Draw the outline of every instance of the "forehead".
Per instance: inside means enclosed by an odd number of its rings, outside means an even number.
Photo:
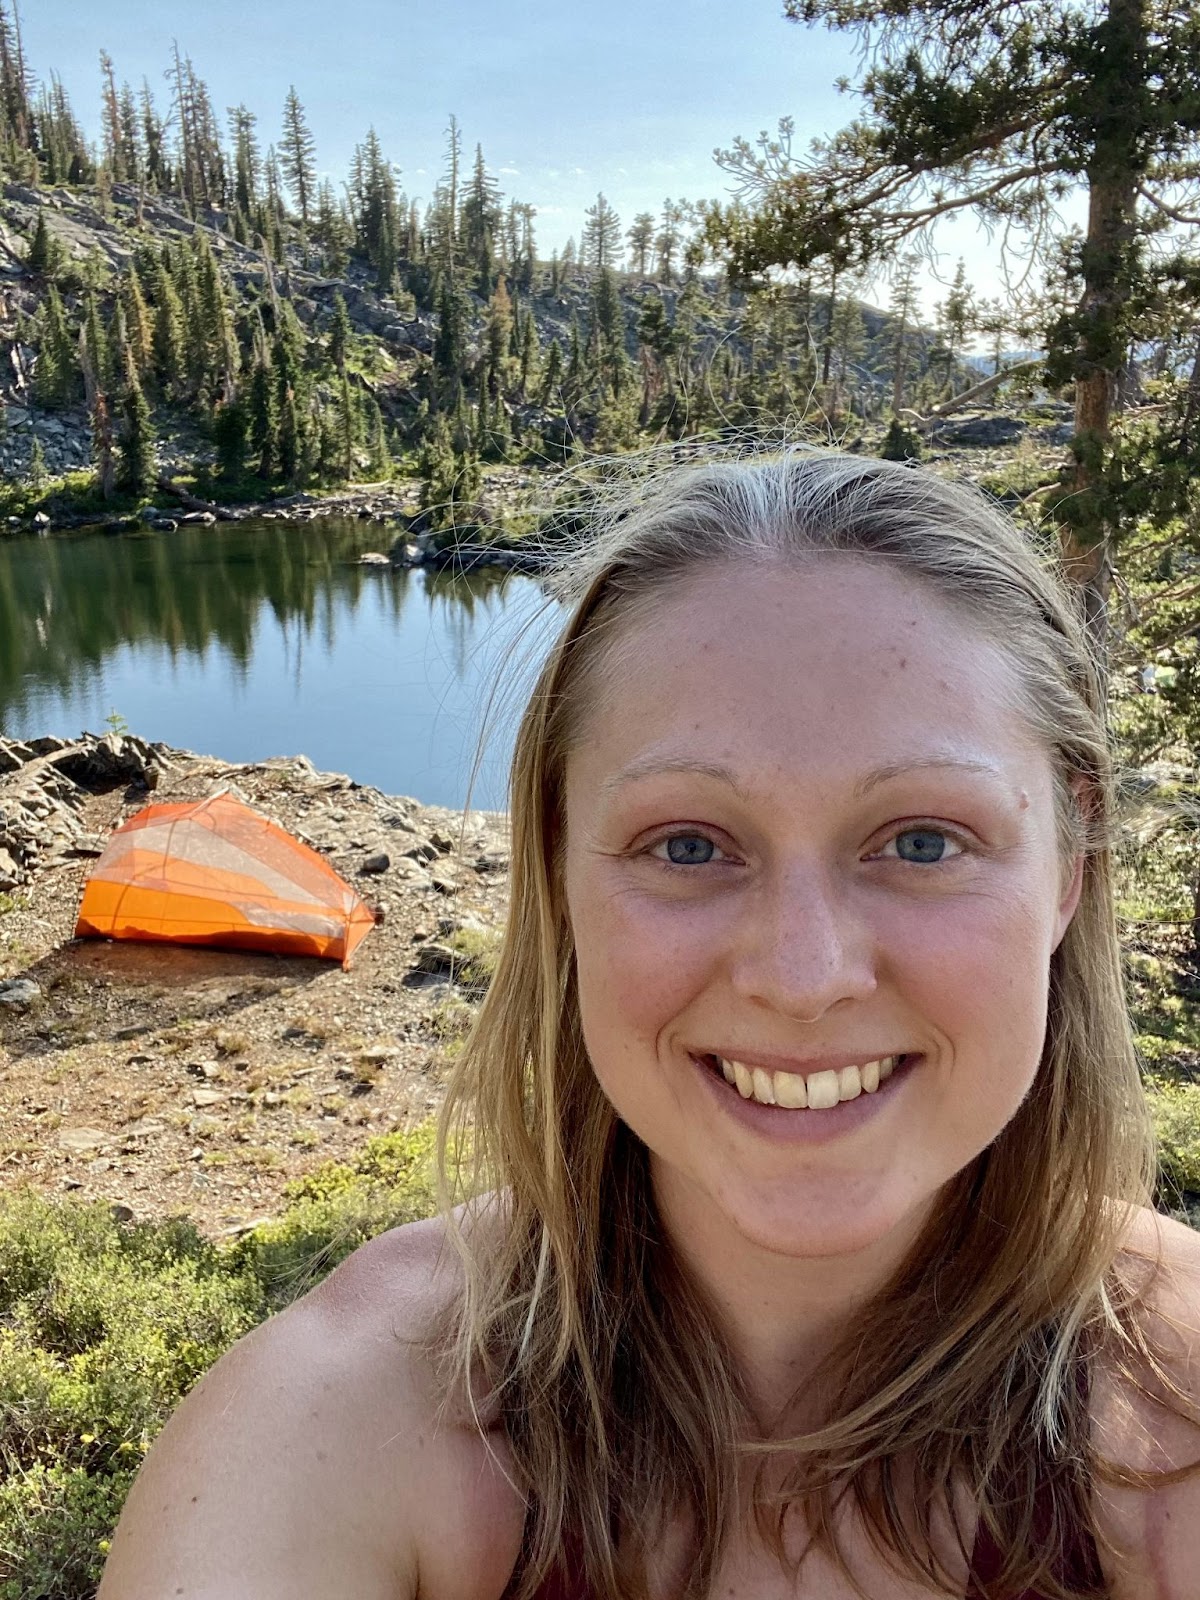
[[[652,749],[663,754],[780,770],[853,769],[967,749],[1028,752],[1035,743],[1024,716],[1017,669],[1007,654],[931,588],[867,557],[820,554],[799,564],[768,563],[710,568],[661,594],[618,628],[591,676],[587,705],[570,763],[587,767],[593,780]]]

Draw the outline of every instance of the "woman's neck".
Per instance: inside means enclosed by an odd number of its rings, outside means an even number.
[[[705,1195],[651,1158],[651,1179],[662,1228],[688,1272],[708,1299],[739,1366],[754,1413],[767,1432],[786,1409],[790,1428],[818,1423],[821,1409],[815,1398],[811,1410],[804,1405],[804,1384],[851,1329],[856,1315],[893,1277],[915,1243],[927,1216],[923,1212],[867,1249],[850,1255],[796,1258],[773,1252],[742,1236]]]

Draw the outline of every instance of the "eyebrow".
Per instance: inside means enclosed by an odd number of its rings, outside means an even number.
[[[730,768],[722,764],[699,761],[687,755],[667,756],[650,755],[635,760],[600,784],[601,792],[607,794],[636,781],[660,775],[680,773],[710,777],[725,784],[741,797],[745,797],[746,791]],[[868,771],[855,783],[852,793],[854,800],[863,799],[877,787],[896,778],[913,772],[943,770],[997,776],[997,769],[990,763],[959,758],[930,756],[884,764]]]
[[[959,758],[933,756],[885,764],[873,769],[862,777],[854,786],[853,795],[855,799],[865,798],[873,789],[895,778],[909,773],[930,770],[946,770],[986,775],[994,777],[999,776],[998,769],[991,763]]]

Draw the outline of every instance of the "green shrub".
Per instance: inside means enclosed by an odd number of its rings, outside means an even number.
[[[428,1215],[435,1209],[432,1125],[372,1138],[354,1163],[328,1163],[288,1187],[285,1213],[228,1246],[214,1245],[183,1217],[143,1224],[121,1224],[106,1205],[50,1200],[26,1189],[0,1197],[0,1600],[92,1600],[109,1539],[137,1466],[167,1418],[202,1374],[244,1333],[319,1280],[356,1247],[387,1228]]]
[[[99,1582],[112,1531],[134,1474],[132,1469],[99,1477],[80,1467],[39,1464],[21,1476],[0,1476],[0,1600],[90,1600]]]
[[[370,1139],[352,1164],[329,1161],[285,1188],[289,1206],[281,1219],[259,1226],[230,1250],[230,1261],[248,1269],[262,1288],[272,1309],[288,1304],[318,1281],[361,1244],[392,1227],[428,1216],[436,1209],[433,1124],[425,1124],[410,1132],[395,1132]]]
[[[1159,1149],[1159,1186],[1165,1199],[1183,1198],[1189,1195],[1200,1197],[1200,1085],[1172,1083],[1152,1086],[1148,1091]]]
[[[916,461],[921,459],[923,451],[920,437],[912,430],[905,427],[898,418],[893,417],[884,438],[880,451],[881,459],[893,461]]]

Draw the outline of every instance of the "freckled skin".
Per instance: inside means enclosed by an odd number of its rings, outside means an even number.
[[[923,590],[856,558],[827,558],[802,571],[774,569],[703,574],[660,605],[651,628],[621,642],[568,771],[566,881],[586,1042],[598,1078],[620,1114],[649,1147],[660,1204],[711,1252],[734,1237],[776,1255],[837,1257],[909,1238],[946,1182],[1000,1133],[1030,1089],[1044,1037],[1049,959],[1075,908],[1056,857],[1050,765],[1012,712],[1008,662]],[[697,1082],[693,1053],[743,1048],[801,1060],[825,1052],[922,1052],[925,1060],[862,1132],[816,1149],[771,1146],[723,1114]],[[876,856],[903,819],[939,824],[963,844],[948,867],[928,868]],[[702,830],[728,859],[668,874],[649,851],[668,828]],[[612,789],[614,774],[654,752],[729,767],[738,790],[707,775],[671,772]],[[855,785],[875,765],[943,756],[987,764],[988,775],[930,771],[894,778],[856,800]],[[912,635],[899,674],[891,642],[900,626]]]

